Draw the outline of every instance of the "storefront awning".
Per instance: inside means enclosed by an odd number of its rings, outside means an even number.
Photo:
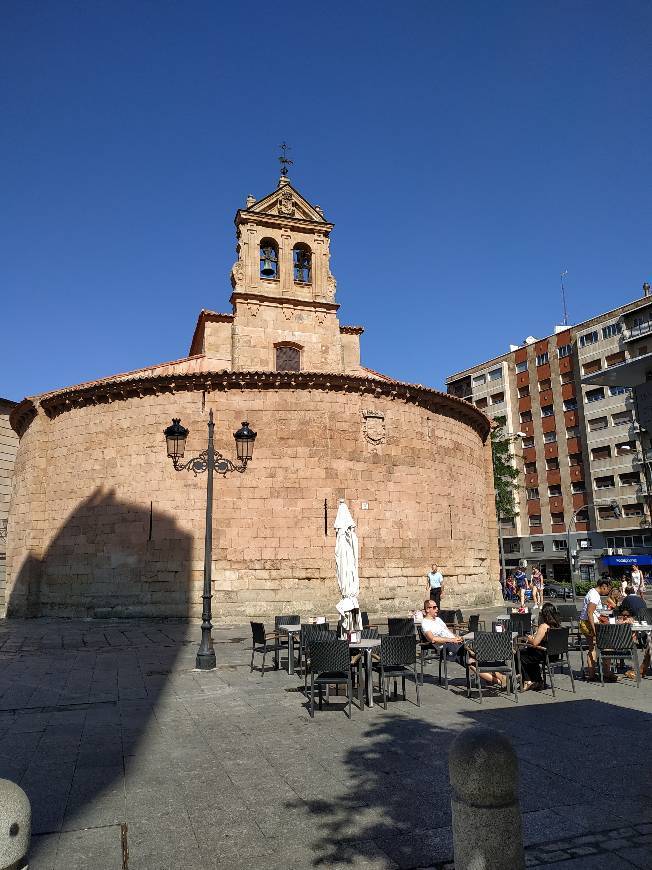
[[[619,556],[602,556],[602,562],[608,566],[626,566],[636,564],[640,566],[652,566],[652,556],[647,555]]]

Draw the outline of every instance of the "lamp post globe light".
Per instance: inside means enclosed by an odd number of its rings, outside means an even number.
[[[209,670],[216,668],[216,662],[212,634],[212,524],[213,502],[213,475],[215,471],[225,477],[227,473],[234,472],[243,473],[252,457],[254,444],[257,433],[250,428],[248,422],[243,422],[241,428],[234,433],[238,466],[215,450],[213,444],[214,426],[213,411],[210,409],[208,423],[208,442],[206,450],[184,462],[186,440],[190,431],[182,425],[179,418],[173,418],[172,424],[164,430],[168,455],[176,471],[192,471],[196,477],[199,473],[207,472],[206,513],[201,638],[196,658],[196,669]]]

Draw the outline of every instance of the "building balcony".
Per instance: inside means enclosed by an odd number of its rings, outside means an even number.
[[[625,342],[632,341],[642,337],[650,335],[652,332],[652,320],[648,320],[643,323],[631,327],[625,332],[623,337]]]

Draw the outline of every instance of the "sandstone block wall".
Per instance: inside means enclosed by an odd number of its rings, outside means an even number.
[[[8,550],[8,605],[10,614],[199,616],[201,607],[206,476],[174,471],[166,456],[162,431],[174,415],[190,429],[187,456],[205,449],[208,410],[214,409],[217,449],[234,459],[233,433],[246,418],[258,432],[253,461],[245,473],[215,478],[213,540],[214,611],[218,621],[236,622],[283,612],[332,615],[339,596],[335,577],[333,524],[339,497],[345,498],[358,524],[362,607],[373,614],[400,614],[423,601],[426,573],[432,561],[438,562],[447,578],[447,605],[466,607],[497,602],[500,595],[489,443],[451,407],[440,414],[411,401],[340,388],[175,390],[171,384],[167,390],[74,407],[47,418],[42,406],[22,435],[15,471]],[[366,437],[363,410],[384,416],[384,437],[375,445]]]
[[[233,368],[239,370],[276,370],[275,345],[289,342],[301,349],[301,370],[306,371],[344,371],[339,322],[334,311],[315,310],[311,307],[304,307],[289,300],[287,303],[248,301],[237,301],[233,329]]]

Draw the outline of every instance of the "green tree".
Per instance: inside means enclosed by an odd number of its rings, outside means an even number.
[[[506,417],[500,416],[495,418],[491,436],[493,466],[494,484],[496,496],[496,505],[498,517],[502,517],[507,519],[515,517],[517,512],[515,493],[518,487],[519,472],[512,463],[512,455],[510,449],[510,444],[514,438],[505,431]]]

